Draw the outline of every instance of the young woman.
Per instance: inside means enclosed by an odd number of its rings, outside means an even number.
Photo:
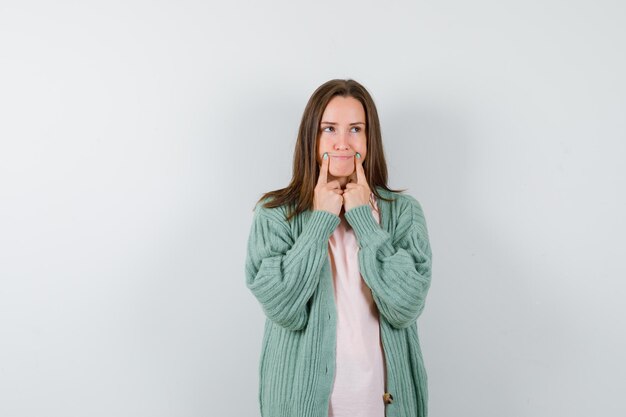
[[[247,286],[260,303],[266,317],[259,369],[259,403],[262,417],[423,417],[427,416],[427,380],[418,337],[416,320],[423,310],[431,279],[431,252],[424,214],[420,203],[411,196],[387,187],[387,172],[377,111],[371,96],[363,86],[352,80],[331,80],[320,86],[309,99],[301,121],[294,156],[292,180],[286,188],[266,193],[256,204],[248,243],[245,269]]]

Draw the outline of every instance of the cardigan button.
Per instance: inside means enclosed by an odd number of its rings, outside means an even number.
[[[393,401],[393,397],[389,392],[385,392],[383,395],[383,400],[385,404],[391,404]]]

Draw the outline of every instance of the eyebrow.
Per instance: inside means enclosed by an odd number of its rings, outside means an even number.
[[[339,123],[334,122],[322,121],[321,124],[337,125]],[[355,125],[365,125],[365,123],[363,122],[354,122],[349,124],[350,126]]]

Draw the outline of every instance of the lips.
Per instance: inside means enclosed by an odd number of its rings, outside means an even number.
[[[350,159],[354,157],[354,153],[353,155],[331,155],[331,157],[340,160],[346,160]]]

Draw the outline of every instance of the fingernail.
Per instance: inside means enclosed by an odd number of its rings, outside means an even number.
[[[357,152],[356,155],[356,157],[360,159],[361,157],[360,153]]]
[[[328,158],[328,154],[325,152],[323,155],[323,159],[327,159]]]

